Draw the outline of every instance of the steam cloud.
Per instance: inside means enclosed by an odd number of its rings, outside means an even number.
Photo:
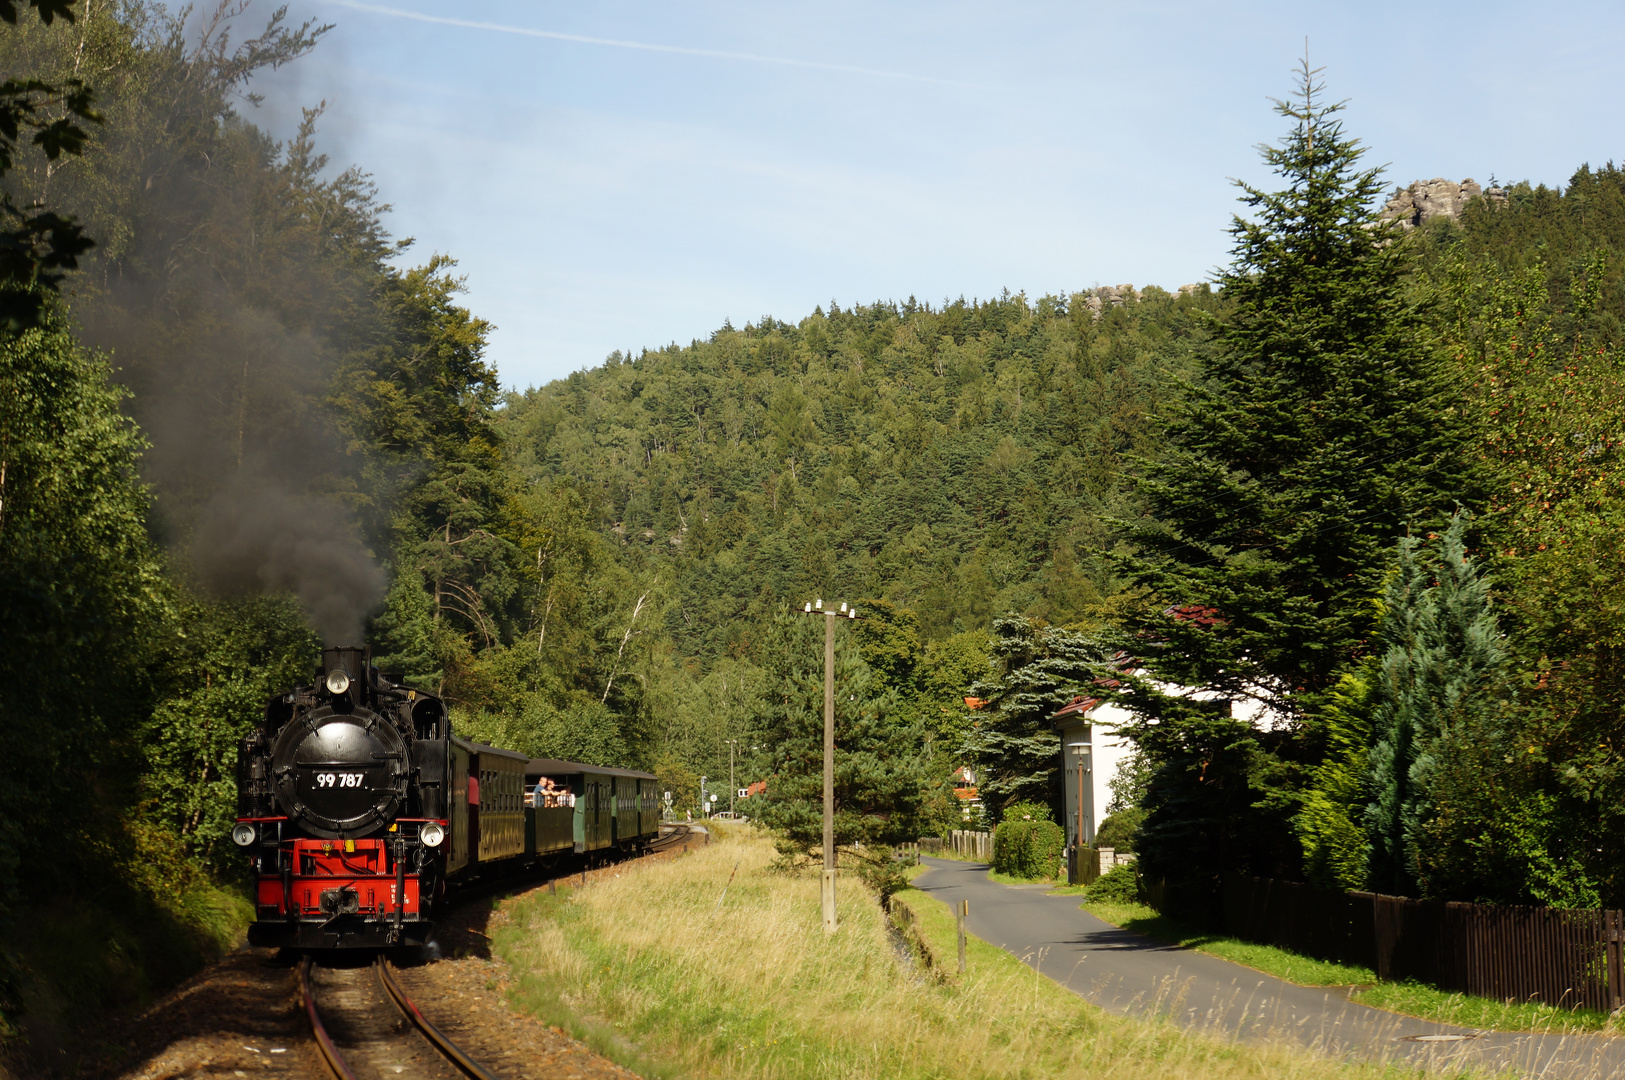
[[[332,502],[293,495],[268,482],[222,488],[205,506],[199,519],[193,547],[193,565],[207,588],[224,593],[293,591],[326,645],[362,644],[365,619],[382,605],[386,587],[385,574],[358,544],[348,513]]]

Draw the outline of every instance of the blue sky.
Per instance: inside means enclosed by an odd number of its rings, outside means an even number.
[[[459,260],[472,310],[496,323],[489,354],[509,387],[533,386],[598,363],[611,351],[702,339],[725,320],[798,319],[820,304],[1070,292],[1101,284],[1176,285],[1205,280],[1227,257],[1235,178],[1267,182],[1255,148],[1285,131],[1267,99],[1288,95],[1305,40],[1334,97],[1350,99],[1345,122],[1397,184],[1436,176],[1564,183],[1577,165],[1623,158],[1619,104],[1625,7],[1604,3],[1439,5],[1384,3],[596,3],[292,0],[290,14],[336,25],[313,55],[260,81],[259,123],[285,138],[303,106],[328,100],[320,142],[336,162],[368,169],[393,207],[392,232],[417,238],[414,259],[445,251]]]

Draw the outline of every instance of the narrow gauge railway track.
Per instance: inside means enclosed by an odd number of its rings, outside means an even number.
[[[361,969],[324,969],[334,985],[326,986],[347,1010],[330,1028],[318,1006],[312,959],[308,957],[301,963],[299,983],[306,1013],[322,1058],[338,1080],[368,1080],[372,1077],[433,1080],[498,1080],[427,1019],[401,987],[385,957],[379,956],[372,965],[377,990],[370,988]],[[403,1028],[398,1019],[403,1016],[416,1030],[416,1034]],[[388,1004],[380,1009],[380,997]]]
[[[686,824],[673,824],[672,831],[658,836],[658,838],[646,844],[646,850],[650,853],[658,853],[674,849],[687,843],[690,838],[691,826]]]
[[[467,1051],[426,1018],[402,986],[391,964],[380,954],[368,970],[360,967],[324,967],[318,970],[309,956],[299,966],[299,990],[319,1054],[337,1080],[500,1080],[470,1056]],[[693,839],[695,829],[689,824],[678,824],[645,846],[644,854],[660,854],[681,849]],[[541,881],[509,878],[466,887],[453,903],[461,903],[514,887],[532,887]],[[337,1005],[325,1021],[317,1000],[320,992],[324,1001]],[[593,868],[608,867],[621,860],[606,860]]]

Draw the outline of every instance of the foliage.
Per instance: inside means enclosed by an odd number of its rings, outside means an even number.
[[[1399,541],[1395,572],[1386,591],[1377,640],[1384,650],[1365,702],[1371,711],[1370,802],[1364,815],[1369,843],[1367,874],[1369,889],[1393,895],[1434,896],[1425,867],[1428,829],[1435,814],[1432,791],[1447,734],[1453,742],[1467,743],[1494,718],[1485,716],[1503,660],[1500,630],[1490,608],[1489,585],[1462,548],[1466,519],[1458,514],[1425,560],[1416,557],[1421,541],[1407,537]]]
[[[268,698],[299,682],[308,680],[318,645],[295,603],[285,596],[222,603],[188,598],[178,606],[179,633],[166,641],[157,669],[164,674],[153,710],[136,725],[135,738],[142,754],[141,812],[179,839],[182,852],[224,877],[232,876],[241,856],[228,837],[236,812],[236,761],[241,739],[261,722]]]
[[[1013,821],[1053,821],[1050,807],[1043,803],[1023,801],[1012,804],[1006,808],[1005,815],[1006,819]]]
[[[1138,872],[1134,864],[1118,864],[1088,885],[1084,894],[1086,903],[1099,903],[1128,904],[1137,902],[1139,886]]]
[[[995,827],[993,841],[993,870],[998,873],[1031,880],[1056,878],[1064,869],[1066,839],[1064,829],[1049,819],[1047,808],[1039,804],[1017,803],[1007,809],[1005,819]]]
[[[1381,581],[1394,536],[1437,515],[1446,500],[1472,500],[1460,458],[1458,427],[1443,403],[1450,389],[1419,308],[1405,293],[1408,247],[1370,209],[1380,186],[1380,170],[1360,168],[1363,148],[1343,130],[1315,72],[1303,67],[1294,100],[1276,107],[1292,126],[1279,147],[1262,147],[1263,159],[1285,184],[1274,193],[1241,184],[1251,217],[1235,219],[1233,261],[1221,276],[1228,312],[1171,436],[1178,450],[1149,469],[1142,488],[1152,516],[1133,533],[1145,553],[1132,563],[1138,582],[1182,607],[1142,622],[1151,635],[1137,653],[1164,679],[1262,702],[1287,719],[1312,715],[1373,626],[1365,603]],[[1196,608],[1211,617],[1187,617]]]
[[[1625,170],[1611,162],[1599,168],[1584,164],[1572,173],[1566,186],[1555,188],[1523,181],[1504,185],[1505,201],[1472,200],[1456,221],[1434,220],[1419,232],[1419,261],[1429,283],[1438,289],[1447,311],[1472,310],[1487,317],[1479,326],[1511,319],[1548,328],[1551,342],[1616,351],[1625,339]],[[1504,276],[1520,282],[1518,304],[1509,307],[1481,306],[1483,281],[1462,280]],[[1445,315],[1447,327],[1454,315]]]
[[[1277,192],[1241,185],[1251,217],[1235,219],[1233,261],[1221,276],[1227,312],[1170,435],[1175,450],[1148,468],[1141,487],[1150,515],[1130,529],[1140,553],[1127,561],[1137,583],[1175,606],[1132,620],[1126,641],[1152,677],[1214,697],[1211,710],[1136,678],[1123,696],[1142,716],[1132,735],[1160,766],[1146,796],[1145,870],[1205,891],[1219,866],[1297,877],[1299,847],[1289,832],[1305,770],[1320,754],[1314,727],[1345,667],[1358,658],[1374,628],[1369,598],[1380,584],[1394,537],[1438,516],[1447,499],[1472,503],[1475,483],[1461,453],[1462,425],[1445,403],[1451,390],[1420,306],[1406,290],[1409,245],[1373,211],[1381,171],[1361,167],[1362,147],[1344,132],[1317,76],[1305,62],[1294,98],[1276,107],[1291,127],[1279,146],[1261,148],[1265,161],[1284,183]],[[1228,716],[1230,701],[1271,719],[1271,732]]]
[[[1246,720],[1233,717],[1229,701],[1209,695],[1168,689],[1141,674],[1124,673],[1114,695],[1137,715],[1136,723],[1123,729],[1156,765],[1141,804],[1146,813],[1135,840],[1142,874],[1167,882],[1169,912],[1199,920],[1208,912],[1221,872],[1236,871],[1271,877],[1291,877],[1297,865],[1299,845],[1290,828],[1290,804],[1280,793],[1292,789],[1302,768],[1300,744],[1286,731],[1261,731]]]
[[[919,810],[928,782],[914,732],[892,718],[893,697],[877,688],[874,674],[848,640],[838,640],[835,656],[835,728],[834,839],[838,849],[891,845],[920,836]],[[771,770],[766,794],[755,798],[755,818],[774,832],[781,855],[801,859],[822,845],[824,733],[823,620],[784,615],[775,624],[765,652],[766,689],[761,734]]]
[[[125,743],[121,723],[138,714],[150,686],[144,663],[153,625],[166,620],[168,599],[157,559],[144,531],[145,497],[133,475],[143,441],[119,411],[121,393],[109,384],[106,363],[76,346],[50,299],[43,298],[43,326],[0,339],[0,655],[0,678],[7,687],[8,720],[0,729],[0,750],[15,775],[0,791],[0,943],[17,941],[11,921],[24,899],[66,887],[88,853],[81,839],[97,834],[100,807],[84,793],[96,790],[100,771],[117,763]],[[10,952],[0,952],[0,1015],[11,1016],[17,1007],[15,973]]]
[[[1218,304],[1205,290],[1176,298],[1150,289],[1096,318],[1083,297],[1002,296],[988,301],[827,306],[794,323],[766,317],[742,328],[725,326],[705,340],[636,355],[612,354],[603,365],[512,398],[501,423],[523,475],[547,482],[569,477],[591,499],[598,529],[631,559],[667,568],[675,601],[665,626],[685,656],[745,655],[760,642],[772,613],[817,598],[882,600],[914,612],[924,642],[985,631],[994,612],[1014,609],[1055,623],[1088,617],[1119,588],[1096,551],[1107,539],[1103,514],[1126,508],[1123,471],[1131,455],[1154,452],[1149,416],[1170,389],[1162,371],[1187,369],[1203,338],[1197,316]]]
[[[1107,785],[1111,796],[1105,811],[1108,815],[1114,815],[1141,805],[1148,789],[1155,766],[1138,746],[1130,746],[1128,753],[1120,759],[1117,769]]]
[[[1095,836],[1095,845],[1099,847],[1109,847],[1119,852],[1134,852],[1139,832],[1147,814],[1143,807],[1132,805],[1110,814],[1101,822]]]
[[[239,33],[240,4],[189,15],[143,0],[95,6],[42,1],[2,5],[0,116],[7,273],[0,345],[0,668],[16,699],[0,744],[23,778],[0,795],[0,922],[61,893],[86,924],[110,909],[140,913],[152,933],[109,936],[158,986],[218,946],[241,915],[219,890],[235,742],[271,691],[307,675],[318,636],[369,636],[381,666],[449,697],[459,731],[535,754],[654,768],[682,811],[706,783],[770,781],[751,809],[798,855],[821,833],[822,669],[816,624],[785,613],[813,598],[856,601],[865,618],[839,630],[837,835],[846,853],[961,825],[949,774],[973,764],[992,818],[1026,828],[1032,860],[1049,859],[1037,806],[1061,805],[1053,712],[1075,696],[1119,695],[1139,716],[1101,837],[1123,830],[1173,896],[1199,900],[1223,868],[1349,885],[1367,873],[1362,819],[1373,768],[1390,782],[1388,836],[1432,896],[1569,904],[1625,904],[1625,770],[1615,749],[1625,655],[1620,444],[1625,398],[1615,358],[1625,306],[1625,172],[1580,169],[1565,192],[1511,185],[1509,200],[1400,237],[1370,215],[1377,183],[1306,69],[1286,141],[1265,153],[1284,190],[1249,189],[1221,290],[1141,291],[1104,308],[1089,294],[822,307],[793,323],[769,317],[503,397],[450,257],[409,265],[370,177],[319,152],[317,106],[285,144],[255,127],[253,80],[310,52],[327,28],[274,11],[258,32]],[[1507,674],[1492,693],[1412,640],[1405,680],[1372,653],[1394,540],[1439,524],[1457,502],[1476,515],[1458,565],[1490,566]],[[271,557],[289,546],[331,553],[320,588]],[[1412,583],[1410,599],[1442,604],[1445,588]],[[310,598],[343,594],[336,624]],[[85,346],[117,350],[117,376]],[[0,1009],[16,1014],[15,964]]]
[[[967,746],[983,772],[979,790],[985,807],[995,815],[1005,815],[1019,802],[1036,802],[1052,808],[1044,817],[1057,816],[1062,803],[1060,745],[1053,723],[1054,714],[1076,696],[1090,694],[1112,653],[1091,633],[1047,626],[1011,614],[994,620],[993,676],[973,686],[973,693],[987,702],[982,718],[974,722]]]
[[[56,291],[67,271],[78,267],[78,258],[94,245],[77,220],[45,208],[43,200],[20,202],[9,189],[0,189],[0,325],[11,333],[38,326],[47,294]],[[33,147],[53,166],[65,155],[82,155],[88,136],[82,123],[99,123],[101,119],[93,110],[94,94],[82,79],[72,76],[54,83],[35,78],[7,77],[0,85],[0,178],[11,172],[23,147]],[[50,26],[57,16],[74,23],[73,0],[29,0],[44,25]],[[14,0],[0,2],[0,18],[15,28],[19,19]]]
[[[520,751],[534,757],[544,757],[622,768],[629,754],[618,717],[601,702],[581,700],[562,710],[555,706],[542,694],[534,694],[522,702],[517,712],[497,713],[482,709],[476,712],[457,711],[453,726],[467,737],[489,744]]]
[[[1310,767],[1293,826],[1303,848],[1304,877],[1309,883],[1331,890],[1360,890],[1367,884],[1368,844],[1365,819],[1371,770],[1368,758],[1372,741],[1375,686],[1381,674],[1376,657],[1367,657],[1341,677],[1322,710],[1319,727],[1325,745],[1322,760]]]
[[[1625,902],[1625,852],[1614,800],[1625,795],[1615,736],[1619,711],[1619,627],[1625,608],[1615,573],[1624,541],[1618,428],[1625,418],[1625,391],[1613,349],[1590,340],[1588,329],[1602,326],[1589,312],[1601,302],[1611,277],[1607,258],[1592,251],[1567,283],[1538,260],[1513,273],[1490,263],[1456,259],[1445,270],[1451,301],[1446,332],[1469,388],[1468,402],[1481,424],[1483,468],[1493,481],[1485,531],[1495,562],[1499,609],[1515,677],[1502,716],[1451,741],[1433,786],[1438,809],[1427,844],[1426,865],[1438,896],[1584,907]],[[1567,295],[1565,309],[1553,310],[1552,291]]]

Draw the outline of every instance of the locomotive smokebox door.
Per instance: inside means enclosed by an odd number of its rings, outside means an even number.
[[[330,706],[321,706],[281,730],[271,757],[278,801],[290,818],[314,836],[333,839],[363,835],[395,819],[405,792],[408,750],[396,728],[369,711],[337,712]]]

